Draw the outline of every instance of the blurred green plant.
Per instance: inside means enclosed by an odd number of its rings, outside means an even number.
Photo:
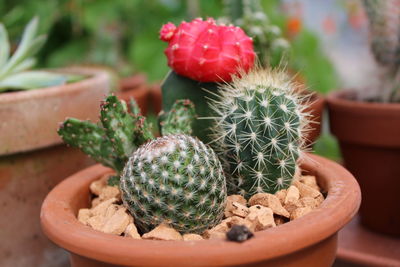
[[[39,70],[41,71],[29,71],[36,63],[35,55],[46,41],[46,35],[37,35],[38,25],[39,22],[37,17],[34,17],[25,28],[20,42],[14,53],[11,53],[12,48],[9,42],[7,30],[1,22],[0,25],[0,93],[5,91],[16,90],[28,90],[54,86],[79,80],[84,77],[80,75],[75,75]]]

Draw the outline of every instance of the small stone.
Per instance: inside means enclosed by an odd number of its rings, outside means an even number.
[[[274,220],[276,225],[277,226],[281,225],[287,222],[287,218],[286,220],[285,218],[281,216],[277,216],[275,218],[274,216]]]
[[[80,209],[78,213],[78,220],[82,223],[86,225],[88,225],[87,220],[88,222],[88,220],[92,215],[91,211],[88,209]]]
[[[177,231],[171,227],[165,224],[161,224],[155,228],[151,231],[147,233],[142,236],[143,239],[162,240],[170,241],[175,240],[183,240],[183,238],[181,234]]]
[[[310,197],[304,197],[299,200],[302,206],[305,207],[311,207],[309,208],[314,209],[318,207],[320,203],[319,202],[317,199]]]
[[[298,188],[294,186],[290,186],[287,191],[287,193],[284,202],[285,205],[297,202],[299,200],[300,194]]]
[[[280,215],[289,218],[290,216],[289,212],[284,208],[278,198],[274,195],[267,193],[257,193],[251,197],[249,201],[249,205],[253,206],[254,205],[262,205],[262,206],[271,208],[274,214]]]
[[[299,191],[300,195],[301,198],[305,197],[309,197],[316,198],[322,196],[322,194],[317,190],[307,185],[300,182],[300,181],[297,180],[293,182],[293,185],[297,187]]]
[[[111,217],[107,217],[105,218],[105,222],[101,230],[102,232],[111,234],[118,235],[122,234],[127,227],[129,223],[129,218],[125,208],[119,208]]]
[[[197,234],[184,234],[183,236],[183,240],[186,241],[193,241],[204,240],[202,236]]]
[[[297,201],[286,204],[284,207],[290,214],[295,210],[301,207],[303,207],[302,203],[298,200]]]
[[[317,183],[316,177],[314,176],[308,175],[304,175],[299,178],[299,180],[300,182],[309,186],[319,191],[320,191],[320,189]]]
[[[124,229],[124,234],[126,237],[130,237],[136,239],[141,239],[141,237],[137,230],[136,226],[132,223],[129,223],[125,230]]]
[[[98,196],[99,196],[102,190],[106,185],[108,179],[111,174],[109,173],[104,175],[99,179],[97,180],[92,182],[89,187],[89,188],[91,192],[92,193]]]
[[[92,204],[92,209],[102,202],[99,197],[95,197],[97,198],[92,199],[91,206]]]
[[[239,203],[245,206],[247,205],[247,201],[246,200],[243,196],[239,195],[231,195],[227,197],[227,202],[224,214],[226,218],[234,215],[231,211],[235,209],[235,208],[233,205],[234,201],[235,202]]]
[[[108,206],[104,215],[105,218],[108,219],[112,217],[118,210],[120,207],[121,206],[114,204],[110,204],[112,205]]]
[[[99,215],[101,216],[105,216],[106,213],[109,206],[118,201],[117,200],[116,198],[115,198],[113,198],[102,202],[95,207],[91,210],[93,215],[95,216]]]
[[[275,196],[278,198],[282,205],[283,205],[286,197],[287,191],[286,189],[281,189],[281,190],[275,193]]]
[[[119,188],[114,186],[104,186],[101,191],[101,192],[99,196],[100,200],[103,201],[113,198],[115,198],[119,201],[121,200],[121,196]]]
[[[321,205],[322,203],[325,199],[323,195],[321,193],[319,196],[315,198],[316,202],[317,202],[317,206]]]
[[[291,213],[290,220],[294,220],[303,216],[307,214],[313,210],[309,207],[301,207],[295,210]]]
[[[226,234],[227,239],[231,241],[240,242],[242,242],[249,239],[253,237],[255,235],[244,225],[234,225]]]
[[[231,211],[232,214],[244,218],[248,215],[249,211],[248,207],[245,206],[238,202],[233,202],[232,205],[234,207]]]
[[[100,215],[96,215],[91,217],[87,220],[87,224],[95,230],[100,231],[101,231],[105,221],[105,217]]]
[[[276,225],[274,221],[273,212],[271,208],[269,208],[259,205],[254,205],[256,206],[251,206],[249,209],[249,214],[245,219],[250,222],[251,222],[251,226],[250,229],[254,229],[255,231],[259,231],[267,229],[273,227],[277,226]]]

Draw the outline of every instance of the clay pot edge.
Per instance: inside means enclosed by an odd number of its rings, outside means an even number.
[[[126,251],[140,250],[140,256],[135,258],[136,252],[132,256],[137,264],[157,265],[148,263],[149,259],[182,261],[184,258],[190,262],[201,259],[202,263],[209,265],[218,265],[218,261],[222,261],[226,264],[241,264],[269,258],[274,258],[300,250],[318,242],[334,234],[350,220],[358,210],[362,198],[358,184],[349,172],[337,164],[315,155],[309,155],[309,159],[304,164],[305,169],[315,169],[315,174],[322,177],[327,170],[330,177],[323,177],[327,181],[328,196],[320,208],[294,221],[275,228],[256,233],[254,238],[241,244],[218,240],[212,240],[192,242],[173,242],[145,240],[137,240],[101,233],[81,224],[66,200],[71,199],[79,187],[83,187],[88,195],[88,187],[91,182],[110,169],[97,165],[89,168],[75,174],[58,185],[47,197],[42,207],[41,217],[42,227],[49,238],[63,247],[77,254],[107,262],[122,264],[129,262],[125,255],[132,255]],[[176,251],[180,251],[180,256],[176,258]],[[265,240],[273,240],[272,245]],[[93,239],[98,245],[94,248]],[[75,188],[68,191],[64,189]],[[302,234],[297,233],[302,229]]]

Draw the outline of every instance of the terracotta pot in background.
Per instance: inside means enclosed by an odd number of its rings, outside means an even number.
[[[313,93],[310,98],[310,106],[304,111],[310,113],[312,118],[312,121],[310,125],[311,126],[311,130],[306,134],[307,142],[306,141],[307,146],[310,146],[314,144],[320,135],[321,131],[322,123],[323,112],[325,104],[325,101],[323,96],[317,93]]]
[[[102,71],[86,68],[69,68],[62,71],[90,75],[82,81],[65,85],[28,91],[13,92],[0,94],[0,199],[2,214],[0,221],[0,266],[45,266],[50,261],[62,258],[62,251],[55,246],[41,233],[39,219],[40,206],[47,193],[59,182],[64,178],[94,163],[78,150],[65,147],[56,131],[60,122],[67,117],[96,120],[99,112],[99,103],[110,90],[108,74]]]
[[[151,88],[150,93],[151,91],[150,98],[150,105],[153,111],[156,115],[161,111],[162,107],[162,98],[161,87],[160,83],[158,83],[151,86]]]
[[[337,233],[357,212],[361,198],[360,191],[357,183],[350,173],[339,165],[326,159],[310,154],[308,159],[302,164],[302,168],[308,173],[316,175],[319,183],[329,194],[319,208],[300,218],[275,228],[255,233],[255,237],[241,244],[222,240],[210,240],[186,242],[182,241],[170,241],[136,240],[129,238],[101,233],[81,224],[76,217],[79,209],[89,207],[90,199],[89,185],[93,181],[98,179],[110,169],[97,165],[77,173],[65,180],[50,192],[43,204],[41,214],[41,220],[44,231],[51,240],[60,246],[71,252],[71,262],[73,267],[86,266],[113,266],[117,265],[136,266],[234,266],[238,265],[255,266],[331,266],[335,257],[337,246]]]
[[[145,75],[140,73],[129,77],[123,78],[120,81],[120,89],[117,93],[117,97],[124,100],[128,103],[130,98],[134,98],[137,103],[138,104],[143,115],[146,115],[148,111],[148,107],[149,97],[150,92],[147,83],[147,79]]]
[[[400,206],[399,202],[400,184],[400,104],[367,103],[349,100],[350,92],[343,91],[330,94],[327,98],[328,107],[330,118],[330,125],[332,133],[338,138],[345,165],[355,176],[359,182],[363,193],[363,199],[360,212],[362,224],[378,232],[400,236]]]

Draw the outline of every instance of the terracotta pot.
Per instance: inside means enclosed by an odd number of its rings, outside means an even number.
[[[109,91],[109,77],[105,72],[84,68],[70,68],[62,71],[91,75],[84,80],[74,83],[55,87],[26,91],[4,93],[0,94],[0,201],[3,214],[0,218],[0,266],[45,266],[51,258],[60,258],[60,250],[49,241],[41,232],[39,218],[40,205],[49,191],[64,178],[94,163],[78,150],[65,147],[56,132],[59,123],[69,116],[84,119],[97,120],[99,109],[99,102]]]
[[[358,178],[363,194],[363,201],[361,207],[361,223],[371,229],[387,234],[400,235],[400,207],[398,197],[400,189],[400,104],[367,103],[347,100],[350,93],[341,91],[330,94],[327,99],[330,118],[330,125],[332,133],[338,138],[345,166]]]
[[[150,92],[148,87],[146,83],[148,78],[143,74],[137,74],[126,78],[122,78],[120,82],[120,91],[117,92],[117,96],[127,102],[132,98],[137,102],[140,108],[143,115],[146,115],[148,111],[148,107],[149,97]]]
[[[318,209],[294,221],[285,224],[278,227],[255,233],[255,237],[241,244],[219,240],[210,240],[186,242],[182,241],[164,241],[138,240],[106,234],[96,231],[80,223],[76,218],[79,209],[89,207],[90,196],[89,189],[89,184],[111,170],[99,165],[94,166],[75,174],[62,182],[50,192],[43,204],[41,214],[42,227],[47,236],[55,243],[71,252],[71,266],[113,266],[117,265],[134,266],[240,266],[331,266],[335,257],[337,246],[337,233],[357,212],[361,198],[360,191],[357,183],[350,173],[339,165],[326,159],[314,155],[310,155],[301,167],[307,172],[316,175],[319,183],[328,193],[327,198]]]
[[[151,88],[150,101],[152,109],[155,114],[157,114],[161,111],[162,107],[162,99],[161,86],[158,82],[158,84],[154,84]]]

